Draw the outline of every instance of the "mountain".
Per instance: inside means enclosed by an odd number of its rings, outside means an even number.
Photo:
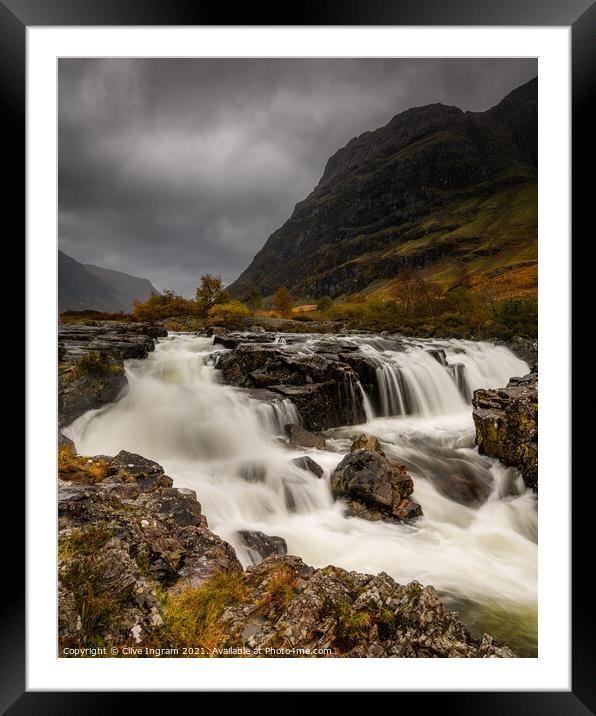
[[[506,281],[513,294],[537,290],[537,78],[508,94],[499,104],[485,112],[465,112],[456,107],[436,104],[410,109],[395,116],[385,127],[357,136],[328,160],[321,180],[282,227],[273,233],[240,277],[227,288],[241,298],[252,283],[266,296],[285,284],[295,296],[305,299],[329,295],[333,297],[359,292],[380,294],[390,289],[401,269],[415,269],[445,291],[465,275],[466,285],[474,287],[491,280]]]
[[[143,301],[157,291],[147,279],[140,278],[120,272],[91,265],[82,264],[59,250],[58,280],[59,296],[59,311],[91,309],[108,312],[132,311],[134,301]]]

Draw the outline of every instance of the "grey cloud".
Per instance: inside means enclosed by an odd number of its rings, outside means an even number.
[[[62,59],[59,64],[59,246],[76,259],[147,277],[160,289],[170,288],[190,296],[202,272],[219,273],[228,284],[245,268],[267,237],[287,219],[296,203],[305,197],[320,179],[327,158],[353,136],[386,124],[393,115],[410,107],[435,102],[457,105],[467,110],[485,110],[500,100],[506,93],[537,74],[537,62],[531,59],[469,59],[441,60],[375,59],[249,59]]]

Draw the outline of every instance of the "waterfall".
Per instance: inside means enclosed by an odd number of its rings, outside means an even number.
[[[271,402],[263,402],[258,400],[254,400],[254,408],[259,416],[261,424],[265,430],[275,435],[283,436],[285,434],[284,427],[288,423],[302,424],[302,419],[295,405],[289,399],[284,399]]]
[[[356,383],[362,398],[363,406],[367,422],[368,422],[374,419],[374,410],[371,402],[369,397],[363,387],[359,379]]]
[[[388,341],[359,338],[359,350],[375,364],[383,416],[374,418],[371,404],[365,400],[368,433],[378,436],[387,455],[405,464],[414,479],[414,499],[422,505],[424,515],[412,526],[345,518],[343,503],[332,500],[328,478],[363,426],[345,427],[327,433],[327,449],[287,449],[276,440],[286,422],[296,422],[299,416],[290,401],[258,402],[249,392],[221,384],[211,358],[216,349],[209,338],[170,333],[145,360],[125,361],[129,390],[117,403],[86,413],[64,430],[82,455],[114,454],[123,448],[160,462],[177,486],[195,489],[211,529],[230,542],[245,565],[252,563],[243,540],[238,535],[239,530],[256,530],[286,539],[289,551],[317,568],[330,564],[371,574],[385,571],[402,584],[413,579],[435,586],[454,608],[474,605],[474,620],[482,625],[496,609],[507,614],[506,623],[522,631],[535,620],[537,584],[536,501],[516,471],[476,452],[471,408],[461,391],[505,385],[511,376],[527,373],[527,366],[504,347],[468,341],[409,341],[400,349]],[[445,480],[463,481],[486,493],[484,502],[474,506],[461,504],[439,488]],[[325,470],[320,480],[291,460],[307,454]],[[441,365],[427,350],[437,347],[445,351],[447,366]],[[346,400],[352,391],[364,391],[358,380],[346,382]],[[535,628],[528,644],[518,645],[518,650],[535,650]]]
[[[360,350],[375,367],[380,416],[395,416],[416,415],[427,416],[453,414],[465,410],[475,389],[505,386],[510,377],[527,373],[529,369],[527,364],[514,356],[507,348],[490,344],[459,340],[439,341],[403,344],[402,350],[380,350],[370,343],[361,344]]]
[[[448,364],[445,366],[451,378],[457,387],[462,397],[466,402],[470,402],[472,398],[472,394],[469,387],[466,377],[465,365],[462,363],[456,363],[452,364]]]

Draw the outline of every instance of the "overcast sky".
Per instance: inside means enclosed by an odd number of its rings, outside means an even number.
[[[62,59],[59,64],[59,247],[75,259],[147,278],[161,291],[166,287],[191,296],[201,274],[208,272],[220,274],[226,284],[237,278],[271,233],[289,217],[295,205],[315,187],[329,157],[355,135],[385,125],[394,115],[410,107],[439,102],[458,106],[465,110],[482,111],[497,103],[504,95],[537,74],[536,60],[418,60],[314,59],[310,60],[134,59]]]

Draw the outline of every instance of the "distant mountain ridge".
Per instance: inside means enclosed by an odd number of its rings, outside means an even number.
[[[537,276],[537,78],[509,93],[499,104],[485,112],[469,112],[439,103],[400,112],[385,126],[352,139],[329,159],[317,187],[298,205],[287,222],[271,235],[249,266],[228,288],[240,298],[253,284],[266,296],[284,284],[299,298],[334,297],[358,292],[381,293],[390,287],[403,268],[415,269],[446,291],[464,273],[472,286],[494,279],[509,281],[516,292],[536,291]]]
[[[153,293],[158,293],[149,280],[99,266],[82,264],[59,250],[58,280],[59,296],[59,312],[70,310],[86,310],[90,309],[108,312],[128,312],[132,310],[135,301],[144,301]]]

